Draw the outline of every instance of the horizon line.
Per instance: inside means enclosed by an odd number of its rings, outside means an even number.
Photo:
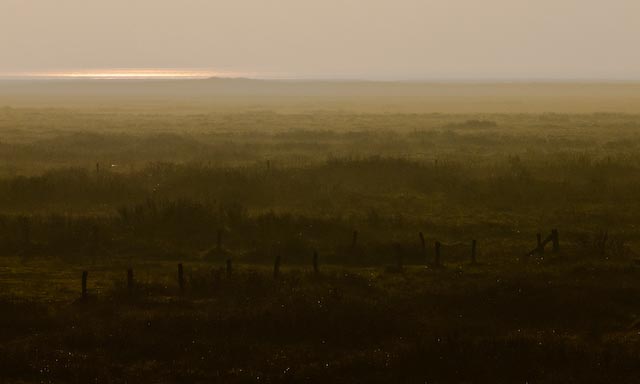
[[[456,84],[472,84],[505,83],[519,84],[536,83],[581,83],[586,84],[591,83],[596,84],[615,83],[619,84],[632,83],[640,83],[640,78],[630,78],[626,79],[614,78],[542,78],[527,78],[523,77],[505,78],[459,78],[455,77],[449,78],[377,78],[341,77],[288,77],[284,78],[237,76],[183,77],[133,77],[117,76],[81,77],[8,76],[0,75],[0,81],[63,82],[164,82],[187,81],[228,80],[243,80],[273,82],[308,82],[319,83],[323,82],[342,83],[393,83]]]
[[[11,72],[0,73],[0,80],[53,81],[158,81],[195,80],[211,80],[215,79],[269,81],[298,82],[361,82],[384,83],[635,83],[640,82],[640,77],[605,77],[533,76],[408,76],[373,75],[328,75],[324,74],[312,75],[296,75],[281,73],[270,73],[223,71],[207,69],[175,68],[112,68],[87,70]]]

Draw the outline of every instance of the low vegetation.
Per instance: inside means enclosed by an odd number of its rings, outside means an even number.
[[[0,108],[0,324],[0,381],[15,382],[327,382],[635,382],[638,376],[639,229],[640,201],[640,120],[637,115],[613,114],[387,114],[336,112],[275,113],[267,111],[187,114],[115,112],[84,110]],[[538,248],[537,236],[544,240],[555,228],[559,234],[559,250]],[[88,272],[86,297],[81,296],[81,272]]]

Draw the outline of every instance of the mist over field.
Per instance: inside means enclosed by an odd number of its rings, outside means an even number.
[[[640,375],[640,55],[638,47],[640,2],[633,0],[392,0],[235,0],[231,2],[192,0],[30,1],[0,0],[0,383],[637,383]]]
[[[305,381],[368,381],[503,382],[524,381],[633,382],[637,369],[637,304],[639,300],[640,130],[638,83],[563,83],[435,83],[351,81],[287,81],[213,78],[181,80],[3,80],[0,95],[0,303],[6,316],[0,317],[0,377],[10,381],[186,382]]]
[[[0,80],[0,104],[9,106],[94,109],[158,113],[188,113],[268,111],[282,113],[331,111],[329,112],[382,113],[599,113],[606,112],[635,114],[640,108],[640,82],[522,81],[480,81],[434,82],[341,80],[267,80],[240,78],[211,78],[205,79],[88,80],[84,79],[14,80]]]

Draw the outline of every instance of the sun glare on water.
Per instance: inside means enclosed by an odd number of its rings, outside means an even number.
[[[107,69],[103,70],[93,70],[71,71],[27,73],[21,75],[21,77],[36,78],[61,79],[133,79],[200,79],[212,77],[234,77],[243,76],[243,74],[233,73],[227,73],[208,70],[163,69]]]

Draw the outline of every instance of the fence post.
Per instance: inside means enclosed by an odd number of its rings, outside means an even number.
[[[222,248],[222,229],[218,229],[217,234],[217,249],[219,252]]]
[[[537,249],[539,253],[543,253],[544,252],[544,248],[542,245],[542,238],[540,233],[538,233],[536,234],[537,238]]]
[[[605,230],[605,231],[600,243],[600,249],[601,257],[604,257],[606,253],[606,249],[608,238],[608,230]]]
[[[231,275],[232,271],[232,259],[229,257],[226,261],[226,271],[227,275]]]
[[[130,295],[133,293],[133,288],[134,282],[133,269],[131,268],[130,267],[127,271],[127,285],[128,291]]]
[[[86,299],[88,295],[87,294],[87,285],[88,271],[83,271],[82,274],[82,299]]]
[[[280,255],[277,255],[274,262],[274,269],[273,274],[274,272],[274,278],[278,278],[280,273],[280,264],[281,260]]]
[[[318,258],[318,254],[316,250],[314,250],[313,253],[313,257],[312,261],[314,273],[315,274],[317,275],[319,272]]]
[[[352,242],[351,246],[353,250],[355,248],[357,244],[358,232],[359,231],[355,230],[353,232],[352,238]]]
[[[559,250],[559,237],[558,230],[556,229],[552,229],[552,232],[553,252],[558,252]]]
[[[420,230],[419,235],[421,246],[422,255],[425,263],[426,263],[426,248],[425,239],[423,234]]]
[[[441,266],[440,254],[441,244],[439,241],[436,241],[435,244],[435,255],[434,266],[437,267]]]
[[[472,264],[476,264],[476,248],[477,242],[474,238],[472,241],[471,248],[471,262]]]
[[[183,293],[184,291],[184,274],[183,267],[182,263],[179,263],[178,266],[178,281],[180,292]]]

